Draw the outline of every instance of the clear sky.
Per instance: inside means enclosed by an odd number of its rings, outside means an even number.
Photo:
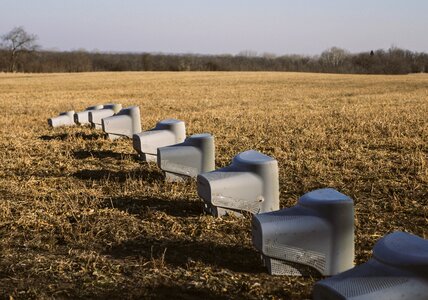
[[[393,45],[411,50],[428,52],[428,0],[258,0],[92,0],[0,0],[0,34],[4,34],[15,26],[23,26],[27,31],[38,35],[40,44],[46,49],[69,50],[83,48],[87,50],[113,51],[218,54],[225,53],[236,54],[244,50],[251,50],[259,53],[292,54],[317,54],[330,47],[337,46],[356,52],[382,48],[386,49]]]

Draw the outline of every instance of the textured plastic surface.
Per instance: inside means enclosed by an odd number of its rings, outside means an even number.
[[[259,152],[253,150],[249,150],[241,153],[233,158],[231,165],[221,169],[198,175],[197,180],[197,185],[198,195],[203,199],[207,211],[215,216],[220,216],[225,213],[234,213],[244,211],[250,212],[254,214],[273,211],[279,209],[279,190],[278,165],[276,160]],[[222,208],[222,210],[217,209]]]
[[[373,252],[373,256],[380,262],[394,266],[405,268],[425,270],[428,277],[428,241],[417,236],[402,232],[396,232],[386,236],[376,243]]]
[[[214,170],[215,166],[215,154],[214,137],[209,134],[196,134],[189,137],[182,143],[165,147],[161,147],[157,149],[157,161],[158,165],[166,174],[166,179],[169,181],[182,181],[178,178],[195,177],[201,173]]]
[[[139,153],[144,160],[150,162],[157,162],[157,150],[158,148],[172,145],[184,142],[186,135],[185,123],[182,121],[174,119],[168,119],[160,121],[156,124],[155,128],[148,131],[138,133],[133,135],[133,146],[135,150]]]
[[[333,189],[328,188],[316,190],[306,194],[300,198],[296,206],[286,209],[253,215],[252,228],[253,245],[261,252],[270,274],[277,275],[305,275],[303,271],[298,271],[306,266],[316,270],[323,275],[333,275],[347,270],[353,267],[354,253],[354,209],[352,199]],[[293,267],[285,267],[289,262]],[[269,264],[274,260],[275,266]]]
[[[59,116],[51,118],[48,119],[48,125],[52,127],[69,126],[75,125],[74,118],[75,111],[66,111],[68,112],[63,112],[59,114]]]
[[[373,252],[373,258],[367,262],[352,269],[327,279],[317,282],[314,287],[313,292],[313,299],[318,300],[331,299],[366,300],[373,299],[384,300],[389,299],[416,300],[428,299],[428,241],[417,236],[402,232],[395,232],[384,237],[376,243]]]
[[[95,128],[96,129],[102,129],[102,119],[108,117],[112,116],[116,114],[122,109],[122,105],[120,104],[105,104],[103,108],[103,109],[92,111],[90,111],[88,116],[91,127]]]
[[[132,106],[121,110],[115,116],[107,117],[102,119],[102,128],[104,132],[108,134],[108,138],[113,140],[114,139],[125,136],[131,138],[132,138],[134,134],[141,132],[140,108],[136,106]]]
[[[96,106],[91,106],[86,108],[84,111],[78,112],[74,114],[74,120],[76,124],[84,125],[85,124],[89,124],[89,112],[92,111],[96,110],[103,109],[104,105],[94,105]]]

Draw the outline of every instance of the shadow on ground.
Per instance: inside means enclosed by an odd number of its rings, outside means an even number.
[[[202,202],[196,201],[192,201],[185,199],[174,199],[174,200],[149,197],[145,198],[121,197],[114,197],[116,198],[105,199],[101,205],[103,207],[113,208],[132,214],[139,215],[143,212],[148,210],[153,211],[160,211],[174,217],[185,217],[200,216],[203,212]]]
[[[195,299],[230,299],[226,297],[218,294],[217,294],[210,290],[205,288],[205,289],[193,287],[173,285],[159,285],[152,288],[149,294],[150,299],[184,299],[188,300]]]
[[[62,133],[64,134],[47,135],[43,135],[38,138],[45,141],[56,140],[61,140],[63,141],[69,138],[70,134],[68,133]]]
[[[141,179],[148,182],[160,181],[164,181],[164,176],[160,171],[156,171],[145,169],[144,170],[140,169],[129,171],[124,170],[122,171],[113,171],[105,169],[94,170],[85,169],[75,172],[72,176],[82,180],[111,180],[117,182],[125,182],[129,178],[136,178]]]
[[[101,132],[97,132],[88,134],[83,132],[77,132],[73,133],[65,133],[49,135],[43,135],[38,138],[45,141],[55,140],[59,140],[64,141],[73,138],[79,138],[85,140],[95,140],[100,139],[105,137],[105,134]]]
[[[134,160],[138,160],[138,158],[137,154],[130,154],[120,153],[109,150],[75,150],[77,151],[73,151],[72,155],[77,159],[95,158],[99,159],[110,158],[119,159],[123,159],[129,157],[133,158]]]
[[[132,257],[137,258],[143,257],[148,260],[163,260],[163,264],[172,265],[178,267],[186,268],[198,262],[220,268],[225,268],[235,272],[260,273],[267,272],[260,262],[260,254],[254,249],[239,245],[222,244],[217,241],[202,240],[197,240],[189,238],[177,239],[172,239],[157,237],[141,236],[140,238],[120,244],[113,247],[103,254],[109,255],[117,259],[123,259]]]
[[[165,279],[163,283],[148,287],[138,282],[134,282],[132,291],[128,288],[120,286],[115,287],[113,290],[109,290],[103,293],[85,295],[87,299],[175,299],[181,300],[218,299],[230,299],[230,297],[226,297],[206,288],[199,288],[175,282],[171,282],[171,280]],[[70,298],[69,295],[65,294],[66,298]]]

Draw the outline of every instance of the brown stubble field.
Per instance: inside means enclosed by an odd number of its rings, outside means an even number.
[[[250,217],[242,219],[231,217],[217,219],[203,214],[195,183],[165,183],[156,165],[146,165],[137,159],[130,140],[107,141],[101,132],[81,127],[50,129],[47,125],[47,118],[69,109],[81,110],[90,105],[111,102],[140,106],[143,129],[153,128],[157,120],[173,117],[186,121],[188,134],[210,132],[216,136],[216,167],[226,166],[237,152],[254,149],[277,158],[280,170],[281,207],[293,206],[300,195],[317,188],[332,187],[354,198],[356,217],[356,263],[362,263],[370,257],[373,244],[382,236],[398,229],[428,238],[428,75],[388,76],[334,75],[283,73],[126,73],[47,74],[46,75],[0,74],[0,297],[18,299],[37,298],[148,298],[195,299],[209,298],[290,299],[310,298],[313,283],[321,277],[302,278],[269,276],[261,265],[258,254],[251,246]]]

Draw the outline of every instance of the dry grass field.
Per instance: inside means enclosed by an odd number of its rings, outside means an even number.
[[[388,76],[334,75],[291,73],[129,73],[44,74],[0,74],[0,297],[8,299],[85,298],[219,299],[226,298],[253,299],[310,299],[313,283],[321,278],[277,277],[267,275],[251,242],[250,218],[229,217],[216,219],[203,213],[195,183],[165,183],[159,170],[138,160],[129,140],[107,141],[101,132],[81,127],[50,129],[46,119],[66,110],[81,110],[90,105],[111,102],[140,106],[143,130],[154,127],[156,121],[167,118],[178,118],[186,121],[188,134],[210,132],[216,136],[216,167],[226,166],[237,152],[254,149],[277,158],[280,170],[281,207],[293,206],[300,195],[317,188],[332,187],[354,198],[356,215],[356,263],[362,263],[370,257],[373,244],[382,236],[398,229],[428,238],[428,75]]]

